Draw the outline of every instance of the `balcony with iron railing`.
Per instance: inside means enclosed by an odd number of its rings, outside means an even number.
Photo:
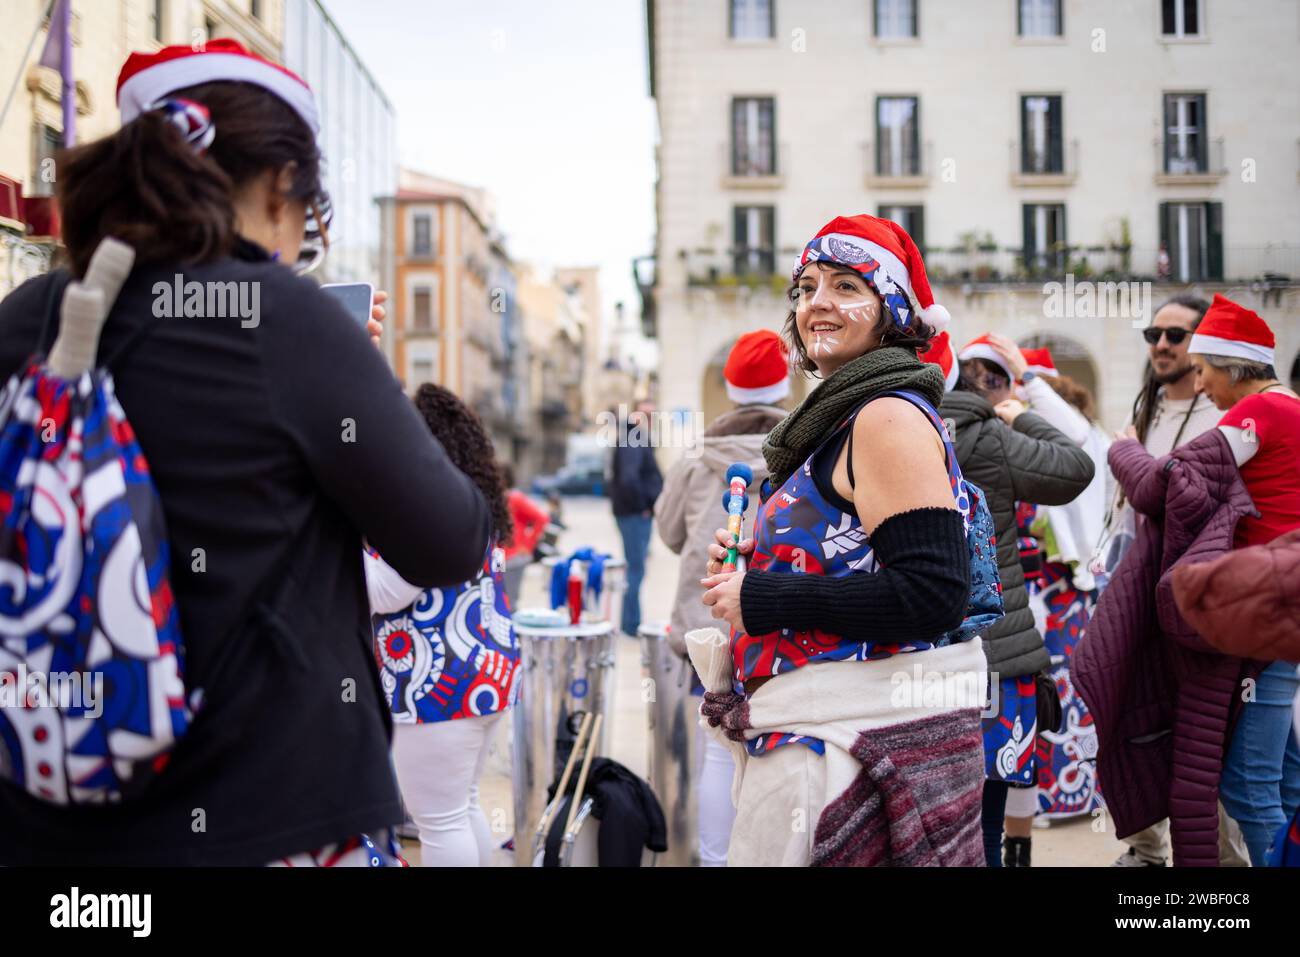
[[[884,141],[867,141],[863,143],[866,187],[876,189],[912,189],[928,186],[931,179],[933,146],[929,141],[919,144],[905,144],[902,150],[894,150]]]
[[[722,188],[730,189],[778,189],[784,185],[789,156],[789,145],[783,142],[774,144],[767,148],[752,148],[745,144],[726,142],[719,145],[718,152]]]
[[[1300,244],[1280,243],[1224,248],[1222,255],[1205,250],[1182,261],[1175,259],[1162,264],[1158,248],[1111,244],[1055,244],[1027,255],[1024,249],[979,241],[951,247],[931,246],[922,251],[931,283],[958,283],[978,286],[1029,284],[1072,276],[1077,280],[1132,281],[1179,284],[1199,282],[1240,282],[1272,288],[1300,286]],[[783,298],[789,286],[788,266],[794,262],[799,250],[701,249],[680,251],[688,288],[726,293],[767,293]],[[753,268],[755,255],[763,268]]]
[[[1077,181],[1079,166],[1079,140],[1073,139],[1053,149],[1049,143],[1044,149],[1024,148],[1021,141],[1012,140],[1009,144],[1009,164],[1011,185],[1019,187],[1045,187],[1058,188],[1072,185]]]
[[[1159,185],[1212,185],[1218,183],[1227,173],[1224,138],[1218,137],[1204,141],[1199,145],[1187,143],[1180,149],[1178,142],[1159,138],[1152,140],[1156,172],[1154,181]]]

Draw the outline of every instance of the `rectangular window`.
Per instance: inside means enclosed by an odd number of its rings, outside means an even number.
[[[1023,37],[1049,37],[1062,35],[1062,7],[1061,0],[1018,0],[1018,34]]]
[[[424,258],[433,258],[434,252],[432,229],[432,216],[427,213],[414,214],[413,223],[412,256]]]
[[[733,137],[732,150],[732,176],[770,176],[776,174],[776,152],[774,132],[774,100],[770,98],[735,98],[732,102]]]
[[[775,34],[775,0],[730,0],[730,37],[734,39],[772,39]]]
[[[418,332],[429,332],[433,330],[433,289],[427,286],[418,286],[413,289],[412,316],[412,330]]]
[[[263,13],[263,5],[261,0],[250,0],[250,12],[252,17],[261,21]]]
[[[1217,202],[1171,202],[1160,204],[1160,229],[1161,245],[1168,257],[1168,278],[1181,282],[1223,279],[1222,204]]]
[[[775,271],[774,206],[736,206],[733,211],[733,238],[734,272],[737,276],[756,275],[770,275]]]
[[[1169,36],[1182,37],[1199,35],[1199,0],[1162,0],[1162,33]]]
[[[1022,206],[1024,243],[1023,254],[1026,269],[1032,273],[1062,273],[1067,262],[1065,208],[1062,204],[1026,204]]]
[[[1027,95],[1021,97],[1021,172],[1028,174],[1064,173],[1062,122],[1062,98],[1058,95]]]
[[[917,13],[917,0],[875,0],[874,9],[874,33],[876,37],[885,39],[912,38],[918,36]]]
[[[433,363],[431,359],[423,358],[417,358],[412,361],[411,368],[411,382],[407,383],[408,387],[412,391],[423,384],[433,382]]]
[[[876,173],[881,176],[908,176],[920,174],[918,103],[917,97],[878,97],[877,101],[876,144]]]
[[[925,254],[924,227],[924,208],[920,205],[879,205],[877,214],[879,218],[886,219],[897,223],[905,229],[921,252]]]
[[[1206,115],[1206,94],[1196,93],[1192,94],[1166,94],[1164,98],[1165,142],[1165,173],[1196,173],[1208,171],[1208,145]]]

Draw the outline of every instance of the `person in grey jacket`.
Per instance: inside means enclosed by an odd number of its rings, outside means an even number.
[[[789,413],[777,404],[789,395],[789,365],[785,347],[776,333],[766,330],[743,334],[733,348],[724,370],[728,394],[736,405],[709,424],[699,443],[699,455],[683,457],[669,471],[654,511],[660,537],[670,550],[681,556],[678,584],[670,624],[669,642],[675,652],[685,657],[685,633],[715,624],[709,608],[700,601],[706,589],[699,583],[708,563],[707,547],[714,540],[715,529],[726,521],[721,502],[729,467],[737,462],[747,463],[753,471],[751,506],[757,502],[757,490],[768,473],[761,447],[768,432]],[[710,735],[700,735],[705,754],[699,784],[699,849],[701,866],[725,866],[734,811],[730,794],[733,769],[730,753]],[[753,521],[753,507],[746,514],[747,526]]]
[[[1052,506],[1067,504],[1084,491],[1094,478],[1095,466],[1084,450],[1013,397],[1013,374],[1002,354],[986,335],[962,349],[958,383],[944,398],[939,410],[949,428],[964,476],[984,492],[996,527],[999,570],[1005,614],[982,636],[990,674],[1001,681],[999,708],[1004,716],[1016,710],[1008,696],[1027,693],[1024,712],[1033,721],[1033,689],[1022,680],[1046,669],[1051,661],[1030,609],[1017,543],[1016,502],[1023,501]],[[1000,850],[1008,784],[1027,786],[1034,784],[1032,724],[1011,747],[1016,753],[1012,773],[988,751],[993,747],[986,732],[986,762],[989,766],[984,795],[985,848],[989,866],[1001,866]]]

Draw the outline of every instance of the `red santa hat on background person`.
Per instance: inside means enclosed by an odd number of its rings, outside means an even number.
[[[123,125],[129,123],[142,113],[155,108],[168,94],[191,87],[212,82],[242,82],[260,86],[286,102],[307,124],[314,136],[319,134],[319,120],[314,96],[306,83],[293,72],[249,51],[235,40],[222,38],[210,41],[199,49],[186,45],[169,46],[152,53],[131,53],[118,76],[117,99]]]
[[[1027,371],[1031,371],[1039,375],[1059,377],[1059,372],[1055,366],[1053,358],[1048,347],[1021,349],[1021,353],[1027,364]]]
[[[790,369],[787,347],[778,334],[769,330],[758,330],[741,335],[731,350],[724,368],[727,395],[738,404],[775,403],[786,397],[790,391],[789,377]]]
[[[1275,365],[1275,338],[1271,329],[1258,314],[1216,293],[1211,305],[1192,337],[1188,350],[1189,354],[1196,354],[1239,358],[1263,365]]]
[[[959,368],[951,347],[949,333],[945,330],[932,339],[928,349],[919,356],[922,361],[937,365],[944,374],[945,380],[945,391],[953,391],[959,379]]]
[[[984,334],[970,341],[959,351],[958,358],[962,361],[967,361],[973,359],[982,359],[1000,368],[1014,384],[1016,377],[999,351],[993,346],[989,334]]]
[[[796,282],[809,262],[826,261],[852,269],[863,275],[881,298],[896,324],[905,328],[912,324],[912,316],[918,316],[937,331],[943,331],[952,320],[946,308],[935,303],[920,252],[904,228],[893,221],[863,214],[850,217],[837,217],[825,225],[805,247],[792,274]]]

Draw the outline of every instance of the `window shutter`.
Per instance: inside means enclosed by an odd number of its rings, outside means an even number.
[[[1048,171],[1056,173],[1064,172],[1063,149],[1062,96],[1052,96],[1047,98],[1048,104],[1047,125],[1048,147]]]
[[[775,38],[775,12],[776,0],[767,0],[768,16],[768,38]]]
[[[881,34],[880,30],[881,10],[881,6],[882,0],[873,0],[873,36],[879,38]]]
[[[1169,253],[1171,260],[1173,255],[1172,248],[1174,229],[1172,217],[1174,213],[1173,204],[1163,201],[1159,206],[1158,214],[1159,222],[1159,239]]]
[[[1030,143],[1029,112],[1028,105],[1029,97],[1021,96],[1020,101],[1021,123],[1020,122],[1021,156],[1020,160],[1022,173],[1027,173],[1032,171],[1030,159]]]
[[[738,275],[743,274],[747,248],[749,244],[747,233],[747,215],[746,208],[738,206],[733,208],[733,272]]]
[[[1170,173],[1173,145],[1173,139],[1170,131],[1174,124],[1174,119],[1176,115],[1176,111],[1173,94],[1164,94],[1164,120],[1162,133],[1164,146],[1163,153],[1163,172]]]
[[[732,156],[731,171],[734,176],[744,175],[744,164],[741,156],[745,139],[744,124],[744,102],[739,98],[732,98]]]
[[[919,128],[920,124],[919,111],[919,98],[911,98],[912,109],[911,114],[910,163],[907,171],[913,175],[918,175],[922,174],[919,140]]]
[[[906,229],[920,252],[925,256],[924,219],[924,206],[919,206],[910,207]]]
[[[1223,223],[1223,204],[1219,202],[1208,202],[1206,206],[1207,212],[1207,257],[1208,279],[1222,280],[1224,276]]]
[[[913,38],[919,36],[919,13],[918,8],[921,0],[912,0],[910,12],[911,16],[911,29],[910,34]]]
[[[1056,34],[1059,36],[1064,35],[1063,12],[1063,5],[1062,0],[1056,0],[1055,5],[1056,27]]]
[[[1208,157],[1209,139],[1209,131],[1207,119],[1206,100],[1206,95],[1202,94],[1193,98],[1196,105],[1196,114],[1198,155],[1198,162],[1200,171],[1209,171]]]
[[[1023,22],[1024,6],[1026,0],[1017,0],[1017,35],[1022,36],[1024,35],[1024,26]]]
[[[1022,254],[1026,269],[1032,273],[1035,268],[1035,251],[1037,244],[1034,229],[1035,224],[1034,205],[1025,203],[1022,207],[1022,225],[1023,247]]]

